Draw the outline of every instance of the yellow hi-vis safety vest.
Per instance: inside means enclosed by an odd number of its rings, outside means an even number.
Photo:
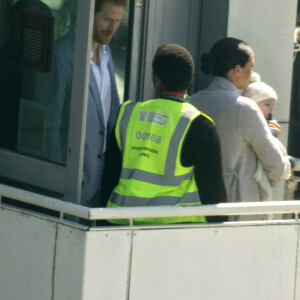
[[[121,173],[119,181],[108,201],[107,207],[119,207],[193,205],[201,205],[194,175],[194,167],[183,167],[180,162],[182,143],[192,120],[201,113],[190,104],[163,99],[154,99],[143,102],[126,101],[121,107],[116,126],[115,132],[118,145],[122,153],[123,160]],[[205,218],[201,216],[193,217],[140,218],[134,220],[134,224],[160,224],[190,222],[205,222]],[[111,223],[120,224],[128,224],[128,220],[121,220],[110,220]]]

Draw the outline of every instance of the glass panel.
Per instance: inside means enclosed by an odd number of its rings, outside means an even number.
[[[76,19],[77,0],[25,0],[16,1],[0,0],[0,143],[0,147],[5,149],[45,160],[60,163],[65,163],[66,154],[67,128],[69,116],[68,106],[70,102],[72,73],[72,52],[75,40],[74,24]],[[65,62],[59,55],[62,52],[69,54]],[[62,65],[67,68],[65,73],[57,72]],[[69,37],[68,44],[59,39],[64,36]],[[64,118],[60,117],[63,115],[59,111],[64,111]],[[64,130],[60,131],[61,123]]]
[[[6,149],[41,159],[65,165],[66,161],[66,152],[68,136],[69,112],[71,94],[73,63],[73,55],[75,39],[75,29],[77,0],[25,0],[14,1],[0,0],[0,147]],[[124,97],[128,32],[129,2],[125,9],[122,22],[110,45],[114,59],[118,91],[121,103]]]

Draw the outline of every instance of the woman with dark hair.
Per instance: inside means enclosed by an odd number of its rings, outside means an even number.
[[[275,141],[261,112],[252,100],[239,95],[238,90],[247,88],[254,62],[254,54],[251,48],[243,41],[233,38],[223,38],[214,44],[210,52],[205,54],[201,58],[201,69],[203,73],[214,75],[213,80],[207,89],[198,92],[191,97],[191,103],[199,109],[208,115],[215,121],[221,142],[223,168],[224,178],[229,202],[244,202],[261,201],[264,197],[264,193],[257,182],[253,177],[255,172],[258,160],[260,160],[270,182],[273,187],[280,178],[289,164],[288,159],[282,155],[277,143]],[[245,216],[237,219],[240,220],[255,219],[255,217],[249,217]]]

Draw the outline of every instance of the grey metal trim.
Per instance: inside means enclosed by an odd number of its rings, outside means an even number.
[[[0,195],[17,200],[21,202],[28,203],[37,206],[68,214],[87,219],[89,219],[90,213],[90,209],[86,207],[56,199],[51,197],[44,196],[39,194],[8,186],[0,184]],[[6,206],[4,203],[2,206]],[[18,207],[17,209],[22,209]]]
[[[29,203],[41,207],[47,208],[85,219],[92,220],[123,219],[145,218],[162,217],[197,216],[210,216],[233,215],[246,215],[269,214],[287,214],[291,213],[296,215],[300,213],[300,201],[277,201],[257,202],[223,203],[212,205],[180,206],[167,206],[145,207],[108,208],[90,208],[44,196],[12,187],[0,184],[0,198],[3,196],[15,199],[25,203]],[[277,220],[268,222],[274,223],[287,222],[288,220]],[[0,208],[7,207],[5,204],[0,204]],[[251,222],[250,223],[261,223],[266,221]],[[294,222],[298,222],[295,218]]]
[[[187,193],[182,197],[181,198],[173,196],[161,196],[153,198],[126,196],[120,195],[114,192],[113,192],[110,198],[110,201],[115,204],[121,207],[124,206],[128,207],[151,206],[173,205],[184,204],[192,204],[197,205],[194,203],[199,203],[199,197],[198,192]]]
[[[143,0],[142,6],[134,6],[133,10],[132,27],[132,42],[131,49],[135,49],[130,53],[130,69],[129,88],[128,97],[133,100],[141,101],[143,97],[145,81],[145,73],[146,71],[144,67],[146,64],[147,51],[148,27],[149,10],[150,0]]]
[[[81,203],[82,191],[83,169],[84,146],[86,123],[86,119],[90,64],[90,56],[94,14],[94,0],[87,0],[83,1],[78,1],[77,12],[76,38],[75,43],[75,50],[72,87],[70,115],[68,143],[67,162],[65,189],[65,201],[76,203]]]
[[[65,172],[66,168],[63,166],[32,158],[27,156],[12,152],[6,150],[0,149],[0,176],[4,177],[8,179],[38,187],[46,190],[56,192],[60,194],[64,193],[65,176]]]
[[[187,41],[187,48],[192,55],[194,60],[195,66],[199,66],[200,64],[199,50],[200,44],[201,33],[202,23],[202,12],[203,0],[190,0],[190,7],[189,22],[187,36],[188,40]],[[192,81],[189,91],[190,96],[191,95],[198,91],[195,89],[197,80],[201,72],[199,67],[195,67],[194,74]]]

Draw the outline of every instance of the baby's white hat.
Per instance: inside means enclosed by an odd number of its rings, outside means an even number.
[[[256,102],[256,103],[267,99],[272,99],[276,101],[278,100],[278,98],[277,94],[272,87],[271,87],[263,82],[260,81],[260,76],[257,72],[253,72],[249,81],[250,84],[249,84],[247,89],[243,91],[243,96],[250,98]]]

